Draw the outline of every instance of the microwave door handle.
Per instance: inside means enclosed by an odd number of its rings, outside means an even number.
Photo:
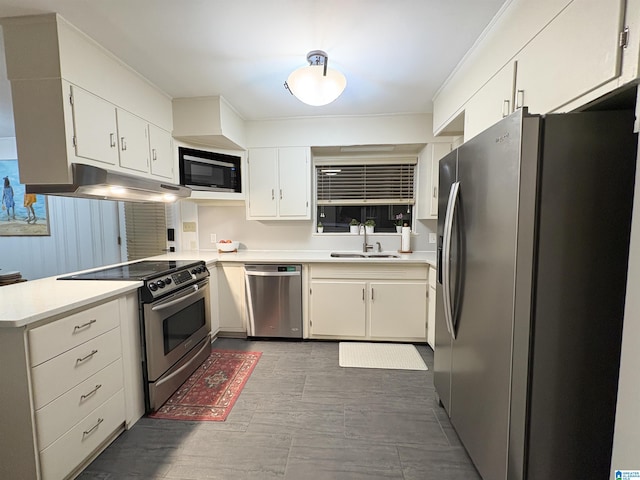
[[[154,306],[150,309],[153,311],[159,311],[177,304],[182,302],[191,297],[197,294],[199,290],[199,286],[194,284],[191,288],[194,290],[191,293],[181,296],[177,299],[164,303]]]
[[[186,160],[195,161],[200,163],[204,163],[214,165],[226,167],[235,167],[234,163],[225,162],[217,160],[213,160],[197,157],[196,157],[189,155],[185,155],[182,157]]]

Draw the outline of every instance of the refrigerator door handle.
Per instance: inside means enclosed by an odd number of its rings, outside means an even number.
[[[450,257],[453,225],[453,221],[459,193],[460,182],[455,182],[451,185],[445,217],[444,228],[444,233],[442,249],[442,261],[443,269],[442,273],[443,281],[444,312],[447,328],[452,338],[455,339],[456,335],[453,323],[453,308],[451,298],[451,285],[450,280],[451,266]]]

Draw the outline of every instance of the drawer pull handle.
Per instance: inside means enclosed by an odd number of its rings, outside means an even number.
[[[102,386],[101,384],[97,384],[94,389],[89,392],[89,393],[81,395],[81,396],[80,400],[82,401],[95,394]]]
[[[84,357],[80,358],[79,357],[76,361],[76,364],[78,364],[85,361],[86,360],[91,358],[98,352],[97,348],[96,350],[94,350],[89,354]]]
[[[84,324],[74,326],[74,333],[79,330],[83,329],[90,326],[98,320],[94,319],[93,319],[88,322]]]
[[[99,427],[99,425],[105,420],[102,418],[98,418],[98,420],[96,424],[90,429],[86,431],[83,432],[83,438],[84,440],[85,436],[89,435]]]

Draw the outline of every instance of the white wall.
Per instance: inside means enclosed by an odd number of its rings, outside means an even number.
[[[210,242],[210,234],[216,234],[218,240],[225,239],[237,240],[241,242],[241,248],[253,250],[361,250],[364,236],[347,234],[314,234],[314,224],[311,220],[307,221],[262,221],[246,220],[245,206],[208,206],[198,205],[198,238],[199,248],[205,250],[215,250],[215,245]],[[414,226],[417,232],[412,238],[412,250],[417,251],[435,251],[435,244],[428,244],[428,233],[436,229],[436,221],[417,221]],[[375,233],[367,238],[370,245],[380,241],[383,250],[392,251],[400,249],[400,234]]]
[[[383,144],[424,144],[435,141],[431,114],[399,114],[372,116],[298,118],[247,122],[247,142],[250,147],[295,146],[333,146]],[[236,203],[220,206],[197,205],[198,234],[197,243],[200,249],[216,249],[210,240],[210,234],[216,234],[217,239],[233,239],[241,242],[241,248],[256,250],[357,250],[362,248],[363,236],[343,234],[315,234],[314,221],[246,221],[245,207]],[[435,244],[428,244],[428,232],[436,232],[436,221],[416,221],[413,226],[416,233],[412,239],[412,249],[416,251],[435,251]],[[380,242],[384,250],[397,250],[401,247],[399,234],[374,234],[369,243]],[[193,241],[192,234],[182,234],[184,248],[188,250]],[[193,209],[183,209],[183,214],[193,218]],[[443,137],[436,140],[442,142]]]
[[[48,196],[48,205],[50,236],[34,236],[0,237],[0,267],[2,272],[19,270],[24,278],[31,280],[120,262],[120,248],[117,242],[118,230],[118,221],[117,202],[56,197]],[[17,205],[18,212],[21,207]]]
[[[312,117],[246,122],[247,134],[247,143],[250,147],[289,146],[334,146],[384,144],[404,144],[427,143],[435,140],[431,114],[399,114],[395,115],[324,117]],[[438,141],[444,141],[441,137]]]

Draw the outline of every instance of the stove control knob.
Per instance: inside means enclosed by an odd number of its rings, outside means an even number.
[[[200,266],[199,268],[198,266],[198,273],[202,273],[204,272],[204,268]]]
[[[198,273],[197,269],[195,268],[194,267],[191,271],[192,274],[194,275]]]
[[[159,288],[164,288],[165,286],[165,282],[162,280],[158,280],[156,283]]]
[[[169,277],[167,277],[164,281],[166,285],[170,285],[172,283],[172,279]]]
[[[148,288],[153,292],[157,290],[158,288],[158,287],[155,283],[151,282],[148,284]]]

